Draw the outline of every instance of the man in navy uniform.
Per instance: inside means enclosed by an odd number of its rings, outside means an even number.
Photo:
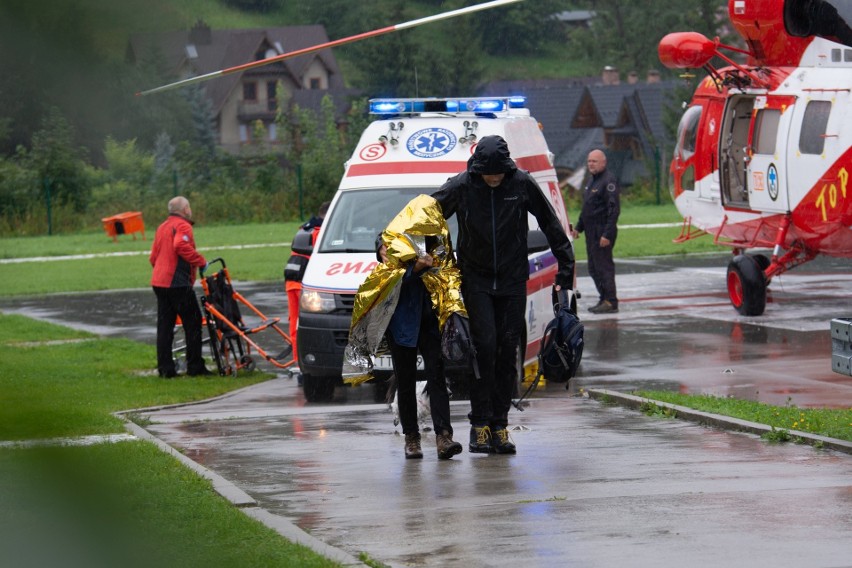
[[[594,148],[589,154],[587,160],[587,168],[591,176],[583,191],[583,203],[578,222],[572,235],[575,239],[585,230],[589,274],[593,280],[599,295],[599,302],[588,310],[594,314],[618,313],[618,302],[616,290],[613,250],[617,235],[617,222],[620,212],[620,191],[616,177],[606,169],[607,159],[603,151]]]

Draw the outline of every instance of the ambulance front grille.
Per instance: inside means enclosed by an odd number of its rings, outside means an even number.
[[[355,301],[355,294],[335,294],[336,302],[336,310],[340,313],[346,313],[351,314],[353,310]]]

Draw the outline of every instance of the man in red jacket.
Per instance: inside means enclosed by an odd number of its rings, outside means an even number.
[[[202,318],[193,288],[196,270],[207,266],[205,258],[196,250],[192,227],[192,211],[187,198],[178,196],[168,202],[169,216],[157,229],[149,259],[153,269],[151,283],[157,298],[158,307],[157,320],[157,360],[159,376],[171,379],[177,375],[172,352],[172,347],[177,316],[181,317],[186,339],[187,374],[191,376],[207,375],[212,374],[205,366],[202,356]]]

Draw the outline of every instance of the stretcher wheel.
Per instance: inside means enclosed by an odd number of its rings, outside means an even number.
[[[257,368],[256,363],[253,358],[249,355],[243,355],[240,359],[240,366],[249,372],[253,371]]]

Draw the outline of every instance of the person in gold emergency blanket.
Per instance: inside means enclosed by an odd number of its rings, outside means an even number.
[[[436,201],[427,195],[421,195],[411,200],[378,237],[376,247],[379,262],[361,285],[355,298],[348,343],[344,353],[342,373],[345,382],[354,385],[372,378],[372,359],[389,348],[398,385],[398,407],[405,440],[406,459],[422,457],[417,412],[416,389],[418,348],[423,357],[432,419],[439,459],[448,459],[462,451],[462,445],[452,440],[453,431],[450,421],[449,395],[444,372],[444,341],[453,336],[454,322],[467,317],[460,295],[459,271],[455,263],[448,226]]]

